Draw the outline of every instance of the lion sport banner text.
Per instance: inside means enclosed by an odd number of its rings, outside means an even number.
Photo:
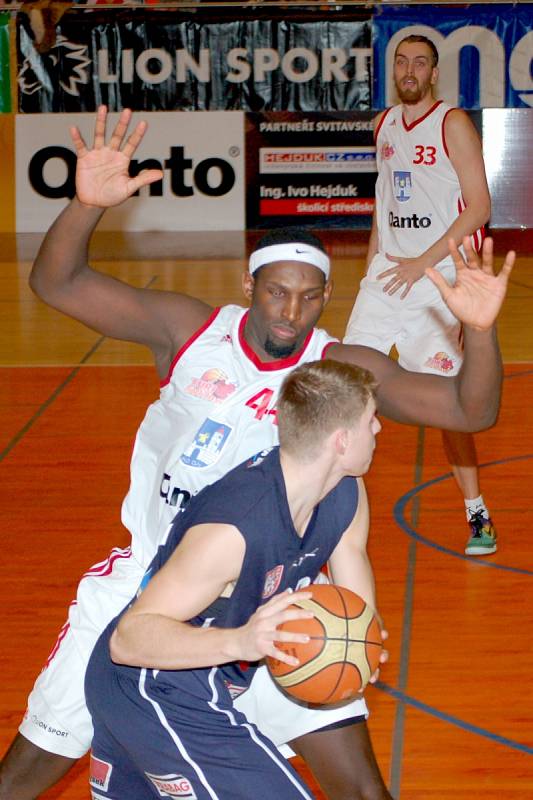
[[[69,112],[94,111],[99,104],[106,104],[111,111],[126,107],[144,111],[190,110],[285,110],[304,111],[369,109],[371,105],[371,19],[347,19],[315,16],[302,20],[251,18],[236,19],[240,9],[233,10],[232,17],[210,22],[213,9],[197,9],[196,13],[176,9],[171,12],[140,9],[99,12],[70,11],[60,20],[56,45],[47,54],[39,55],[34,49],[25,16],[18,23],[18,96],[20,112]]]

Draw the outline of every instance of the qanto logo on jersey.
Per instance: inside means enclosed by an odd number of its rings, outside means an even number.
[[[187,466],[198,468],[203,468],[211,466],[218,461],[225,445],[232,430],[230,426],[224,424],[208,418],[206,418],[194,437],[193,441],[180,457],[180,461]]]
[[[394,171],[393,174],[394,196],[400,202],[408,201],[411,197],[412,193],[412,184],[411,173],[408,171]]]

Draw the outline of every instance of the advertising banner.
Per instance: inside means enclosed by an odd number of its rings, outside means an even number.
[[[231,16],[219,21],[209,19],[214,10],[178,11],[139,11],[117,10],[114,14],[91,11],[89,25],[87,12],[70,11],[61,18],[55,47],[41,56],[34,49],[25,14],[18,23],[18,85],[19,111],[28,113],[93,111],[102,102],[115,111],[129,106],[135,110],[157,111],[170,110],[290,110],[301,111],[369,109],[371,102],[371,20],[315,18],[298,21],[282,19],[235,19],[238,9]]]
[[[163,179],[142,190],[119,207],[108,210],[100,225],[100,229],[137,231],[152,230],[163,231],[244,230],[244,121],[242,112],[153,113],[134,114],[130,130],[141,119],[148,121],[148,129],[132,161],[132,173],[136,174],[144,168],[161,168],[164,173]],[[74,194],[76,157],[69,133],[69,126],[78,126],[88,146],[92,143],[95,114],[44,114],[40,115],[16,115],[16,223],[18,232],[45,231]],[[108,120],[109,136],[119,116],[111,113]]]
[[[246,114],[247,224],[249,228],[272,228],[287,225],[318,227],[366,228],[370,226],[373,205],[376,165],[371,112],[351,112],[324,114],[282,113]]]
[[[0,12],[0,112],[11,112],[10,72],[9,55],[10,55],[9,40],[9,24],[10,14],[6,12]]]
[[[458,7],[420,5],[415,7],[379,7],[373,21],[373,109],[382,109],[396,102],[392,74],[394,50],[401,39],[410,34],[422,34],[431,39],[438,48],[440,73],[437,90],[438,97],[455,106],[466,108],[504,108],[533,107],[533,4],[468,4]]]

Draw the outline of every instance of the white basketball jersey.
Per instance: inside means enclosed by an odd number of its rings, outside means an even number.
[[[444,132],[444,120],[451,107],[438,100],[425,115],[409,125],[404,122],[402,105],[394,106],[385,112],[376,130],[376,147],[378,174],[376,185],[376,207],[379,241],[379,252],[408,257],[416,257],[426,250],[445,233],[465,207],[458,178],[448,155]],[[482,232],[477,230],[473,237],[474,248],[479,249],[482,241]],[[441,264],[452,263],[451,257],[447,257]]]
[[[129,491],[122,506],[122,521],[131,533],[133,555],[143,566],[147,565],[165,536],[168,525],[192,495],[215,481],[250,456],[277,443],[276,401],[283,378],[299,364],[321,359],[328,344],[338,341],[322,330],[312,329],[301,350],[292,357],[272,362],[262,362],[246,343],[243,333],[248,310],[232,304],[216,310],[205,324],[178,353],[165,380],[161,384],[160,399],[150,405],[137,433],[131,463],[131,479]]]

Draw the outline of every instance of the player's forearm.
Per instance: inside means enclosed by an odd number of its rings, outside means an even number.
[[[357,553],[351,553],[349,558],[344,554],[342,558],[336,559],[334,563],[330,563],[332,581],[351,590],[364,599],[366,603],[376,610],[376,604],[375,583],[373,571],[367,553],[358,550]]]
[[[83,205],[75,197],[58,217],[49,230],[44,239],[32,268],[29,281],[33,291],[46,302],[54,306],[59,304],[62,293],[79,273],[88,268],[88,250],[91,237],[105,210]]]
[[[464,358],[462,367],[457,379],[459,401],[466,421],[466,430],[471,432],[484,429],[494,424],[497,418],[500,403],[503,374],[501,355],[495,325],[487,331],[477,331],[465,325],[464,332]]]
[[[196,627],[165,616],[153,614],[126,614],[120,621],[110,640],[110,654],[113,661],[120,664],[157,669],[190,669],[208,667],[237,660],[239,656],[234,629]]]
[[[483,227],[489,218],[490,212],[490,206],[486,209],[472,206],[464,210],[455,220],[442,237],[435,242],[432,246],[425,251],[424,256],[426,262],[432,266],[435,266],[449,256],[449,249],[448,242],[450,238],[459,244],[465,236],[470,236],[477,230]]]

